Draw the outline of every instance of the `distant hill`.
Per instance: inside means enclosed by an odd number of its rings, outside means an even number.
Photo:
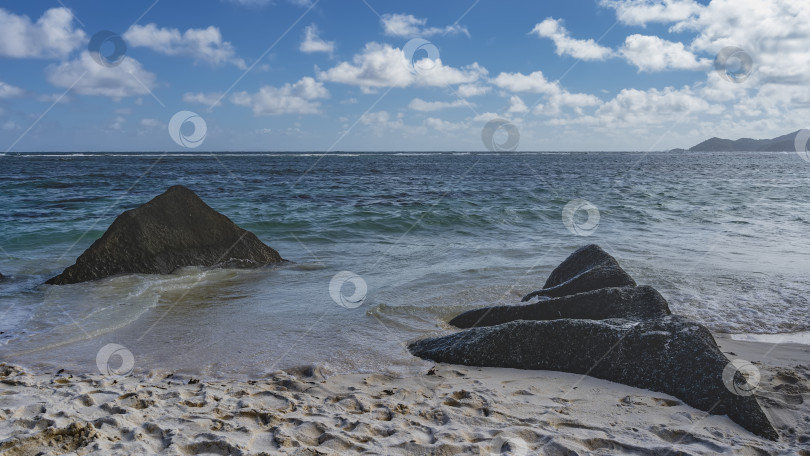
[[[689,151],[704,152],[719,152],[728,151],[751,152],[790,152],[795,151],[795,139],[800,130],[786,135],[770,139],[758,139],[744,138],[735,140],[723,139],[715,137],[707,140],[689,149]]]

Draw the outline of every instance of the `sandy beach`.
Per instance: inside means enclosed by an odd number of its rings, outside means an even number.
[[[799,345],[773,345],[717,338],[728,357],[750,359],[762,374],[756,393],[781,437],[777,443],[754,436],[724,416],[707,415],[667,395],[582,376],[556,372],[456,366],[421,362],[409,377],[374,374],[331,375],[315,367],[281,371],[254,381],[200,380],[157,372],[120,378],[64,372],[32,374],[12,365],[0,365],[0,452],[5,455],[70,454],[80,455],[201,454],[234,455],[420,454],[431,455],[475,454],[572,455],[603,454],[699,455],[722,454],[747,455],[810,455],[810,347]]]

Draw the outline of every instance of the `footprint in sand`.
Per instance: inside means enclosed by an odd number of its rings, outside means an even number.
[[[669,407],[683,405],[683,402],[675,399],[662,398],[658,397],[640,396],[626,396],[619,401],[621,405],[640,405],[650,407]]]
[[[722,453],[726,449],[706,439],[700,437],[686,430],[668,428],[662,425],[655,425],[650,428],[650,432],[665,441],[672,444],[687,445],[699,445],[714,453]]]

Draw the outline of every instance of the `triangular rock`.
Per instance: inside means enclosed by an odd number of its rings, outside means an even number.
[[[124,273],[167,274],[182,266],[214,266],[255,267],[284,261],[277,251],[264,244],[254,234],[239,227],[226,217],[205,204],[195,193],[183,186],[172,186],[164,193],[138,208],[124,212],[116,219],[102,237],[96,241],[77,259],[76,263],[45,283],[61,285],[93,280]]]
[[[542,289],[525,296],[522,300],[527,301],[535,296],[558,297],[610,287],[619,287],[636,286],[635,281],[625,272],[614,258],[597,245],[591,244],[577,250],[553,270]]]

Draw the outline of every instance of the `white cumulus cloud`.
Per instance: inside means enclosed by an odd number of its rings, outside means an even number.
[[[252,108],[254,115],[259,116],[289,114],[316,114],[321,112],[320,102],[314,100],[328,98],[330,94],[323,84],[310,77],[305,77],[293,84],[287,83],[281,87],[265,86],[259,89],[258,93],[238,92],[231,95],[230,100],[233,104]]]
[[[87,38],[85,32],[73,27],[73,17],[69,9],[60,7],[46,10],[34,24],[28,16],[16,15],[0,8],[0,56],[14,58],[64,58],[84,44]]]
[[[602,100],[594,95],[582,93],[571,93],[565,90],[561,90],[550,95],[543,103],[536,106],[533,111],[537,115],[557,115],[566,107],[572,109],[577,115],[583,115],[583,108],[598,106],[604,103]]]
[[[656,36],[648,36],[635,34],[627,37],[624,44],[620,50],[621,55],[642,71],[660,71],[673,69],[678,70],[708,70],[711,66],[711,62],[707,59],[699,59],[680,42],[671,42]]]
[[[601,0],[599,5],[614,9],[618,20],[624,24],[644,26],[649,23],[669,23],[683,21],[697,14],[703,6],[693,0]]]
[[[537,71],[527,75],[520,73],[501,73],[490,82],[500,88],[513,92],[546,93],[553,93],[559,90],[558,84],[547,80],[541,71]]]
[[[145,118],[140,120],[140,125],[145,128],[155,128],[162,127],[164,123],[157,119],[151,118]]]
[[[413,110],[427,112],[436,111],[451,108],[465,107],[470,105],[469,103],[463,100],[458,100],[450,102],[436,101],[428,102],[416,97],[409,103],[408,107]]]
[[[659,124],[665,122],[672,122],[683,121],[685,116],[692,114],[709,113],[720,113],[722,108],[716,105],[712,105],[688,87],[677,90],[670,86],[662,90],[653,89],[646,90],[624,89],[613,99],[607,102],[596,111],[596,116],[603,124],[611,126],[632,126],[648,124]]]
[[[355,55],[351,62],[342,62],[328,70],[319,72],[319,78],[326,81],[358,86],[366,92],[382,87],[435,86],[442,86],[474,83],[486,74],[486,70],[476,63],[459,69],[443,65],[440,59],[436,59],[429,65],[430,69],[419,72],[412,71],[411,64],[406,58],[402,50],[386,44],[368,43],[360,54]]]
[[[643,25],[654,22],[671,24],[670,31],[690,40],[674,43],[655,36],[647,37],[636,35],[629,36],[620,50],[622,56],[643,71],[656,71],[674,69],[708,70],[705,81],[694,84],[690,95],[712,102],[723,103],[729,111],[751,120],[737,119],[738,125],[770,124],[769,133],[780,129],[791,130],[807,127],[802,114],[810,102],[810,93],[806,89],[810,84],[810,34],[810,11],[805,0],[712,0],[704,5],[691,0],[602,0],[601,4],[615,9],[619,21],[631,25]],[[736,48],[736,56],[748,59],[753,63],[750,74],[740,83],[731,82],[712,69],[712,61],[724,48]],[[740,58],[734,58],[729,61],[731,71],[739,70]],[[717,125],[716,119],[701,120],[706,125]],[[729,131],[742,130],[734,125],[727,124]],[[670,93],[663,101],[675,97]]]
[[[613,52],[610,48],[601,46],[592,39],[583,40],[572,38],[568,30],[562,25],[562,21],[558,19],[546,18],[543,22],[536,24],[530,33],[542,37],[551,39],[554,43],[556,47],[556,53],[559,55],[569,55],[575,58],[583,60],[604,60],[612,56]]]
[[[453,122],[431,117],[424,120],[424,125],[427,127],[443,133],[448,133],[457,131],[462,130],[468,128],[466,124],[459,122]]]
[[[213,93],[185,93],[183,96],[183,101],[186,103],[193,103],[205,105],[211,107],[219,103],[223,95],[222,93],[215,92]]]
[[[714,0],[702,9],[698,16],[675,26],[680,31],[697,31],[698,35],[691,45],[692,50],[710,53],[713,58],[723,47],[732,46],[741,48],[751,56],[754,63],[752,82],[767,84],[771,83],[806,87],[810,82],[810,34],[810,9],[804,0]]]
[[[428,37],[440,34],[444,35],[463,34],[469,37],[469,33],[466,28],[457,24],[452,24],[442,28],[436,27],[426,27],[427,19],[419,18],[409,14],[384,14],[381,19],[383,25],[384,33],[389,36],[405,38],[410,37]]]
[[[229,63],[234,65],[241,69],[248,68],[243,60],[235,55],[235,51],[230,42],[224,41],[220,31],[217,27],[212,26],[202,29],[190,28],[183,32],[173,28],[159,28],[154,22],[144,26],[134,25],[124,33],[123,38],[132,47],[146,47],[156,52],[171,56],[178,56],[191,57],[197,62],[202,62],[214,65]]]
[[[529,109],[520,97],[516,95],[510,96],[509,104],[507,110],[508,113],[524,113],[529,111]]]
[[[408,128],[404,122],[404,113],[399,113],[394,117],[390,115],[387,111],[367,112],[359,119],[360,123],[364,125],[378,136],[383,137],[391,134],[392,132],[405,130],[409,130],[409,133],[414,134],[418,132],[418,129]]]
[[[314,23],[305,28],[304,34],[304,38],[299,47],[299,50],[305,53],[310,53],[321,52],[331,54],[335,51],[335,41],[326,41],[320,38],[318,28]]]
[[[134,59],[129,57],[123,60],[119,65],[112,67],[101,66],[91,56],[89,52],[83,51],[77,59],[50,66],[46,70],[48,81],[56,87],[71,88],[74,92],[85,95],[97,95],[110,97],[116,99],[129,96],[148,94],[154,87],[156,78],[154,74],[143,69],[140,63]]]
[[[458,95],[464,98],[468,98],[483,95],[491,91],[491,87],[483,85],[477,84],[464,84],[459,86],[457,91]]]
[[[552,82],[547,80],[541,70],[527,75],[520,73],[501,73],[490,81],[493,85],[510,92],[521,93],[538,93],[543,97],[543,103],[537,105],[533,111],[535,114],[554,115],[559,113],[562,108],[569,107],[579,114],[584,107],[595,106],[602,104],[601,100],[594,95],[569,92],[560,86],[559,82]],[[522,103],[521,99],[513,97],[510,101],[509,112],[527,112],[518,102]]]
[[[9,98],[21,96],[24,92],[24,90],[20,88],[6,83],[0,80],[0,99],[5,98]]]

